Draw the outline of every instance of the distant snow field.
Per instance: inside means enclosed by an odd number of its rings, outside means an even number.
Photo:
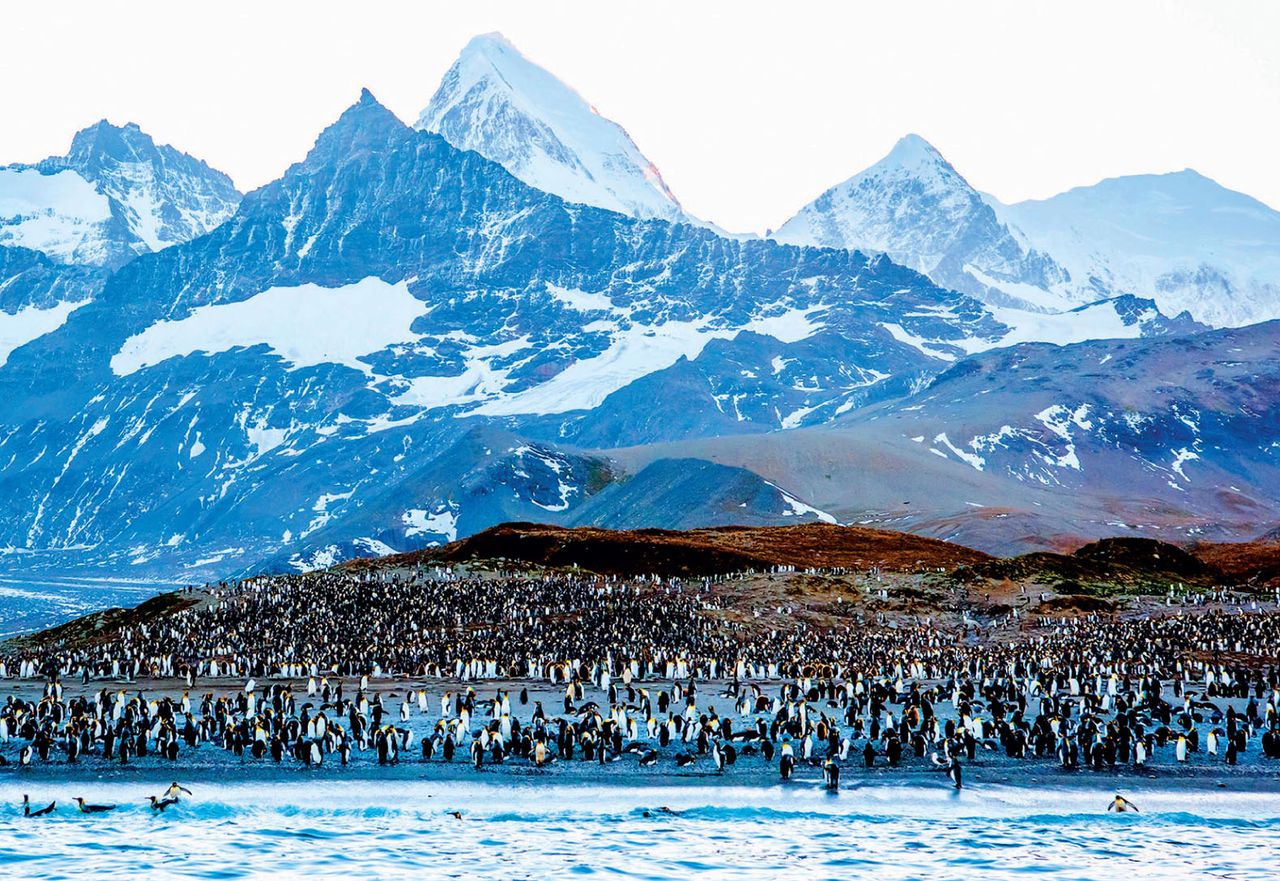
[[[198,307],[186,318],[159,322],[128,339],[111,361],[112,372],[123,377],[166,360],[198,353],[210,354],[263,345],[296,368],[329,363],[342,364],[367,373],[372,368],[359,359],[393,344],[416,338],[409,326],[428,311],[428,305],[411,294],[405,281],[392,285],[373,276],[352,284],[332,289],[309,283],[295,287],[274,287],[243,301]]]
[[[68,170],[46,175],[35,169],[0,169],[0,244],[18,246],[40,251],[64,262],[77,258],[91,260],[97,255],[84,253],[97,249],[102,225],[111,219],[110,203],[90,182],[74,171]]]
[[[9,356],[13,351],[59,328],[65,323],[72,312],[86,304],[87,300],[79,302],[62,302],[47,308],[27,306],[14,313],[0,312],[0,368],[6,364]]]

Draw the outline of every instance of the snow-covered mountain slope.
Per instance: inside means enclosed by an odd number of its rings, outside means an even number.
[[[770,341],[790,360],[775,375],[800,387],[819,374],[845,387],[924,383],[975,344],[991,345],[1009,332],[979,303],[880,257],[723,238],[691,225],[654,222],[566,201],[522,183],[493,161],[406,126],[365,93],[281,179],[246,196],[233,217],[205,236],[130,261],[60,327],[13,351],[0,373],[0,547],[13,547],[26,567],[76,565],[137,574],[218,575],[269,560],[297,566],[367,549],[436,541],[508,519],[566,520],[614,478],[591,459],[566,449],[546,424],[571,421],[651,374],[745,334]],[[789,523],[808,502],[785,489],[747,493],[743,516]],[[750,419],[777,417],[744,404],[731,429],[752,430]],[[930,353],[894,338],[887,325],[930,345]]]
[[[202,162],[167,145],[158,145],[134,124],[118,127],[103,121],[76,133],[67,156],[49,158],[37,164],[0,167],[0,244],[37,250],[62,263],[116,267],[139,254],[159,250],[204,234],[232,215],[241,197],[229,178]]]
[[[1073,511],[1075,532],[1093,536],[1126,533],[1190,538],[1206,531],[1223,537],[1250,538],[1280,517],[1280,368],[1274,354],[1280,346],[1280,321],[1161,340],[1096,341],[1068,347],[1022,346],[989,352],[957,365],[917,396],[859,416],[846,426],[919,447],[974,471],[1048,489],[1056,508]],[[999,506],[1008,494],[991,493],[973,501]]]
[[[992,200],[998,214],[1066,268],[1078,286],[1084,284],[1101,291],[1126,291],[1153,298],[1165,312],[1187,311],[1200,321],[1217,326],[1239,326],[1280,317],[1280,213],[1246,195],[1232,191],[1190,170],[1171,174],[1122,177],[1071,190],[1052,198],[1004,206]]]
[[[942,287],[882,255],[727,239],[695,225],[647,220],[566,200],[525,184],[494,161],[404,124],[365,92],[280,179],[246,196],[232,217],[203,236],[133,259],[112,273],[61,264],[27,249],[3,249],[13,286],[0,288],[0,306],[26,328],[0,368],[0,568],[196,581],[269,565],[294,569],[439,542],[507,520],[671,524],[851,519],[873,507],[864,500],[918,486],[934,504],[973,490],[1032,503],[1063,487],[1083,506],[1099,489],[1127,491],[1154,462],[1150,455],[1121,459],[1098,486],[1019,480],[994,450],[973,449],[971,439],[1000,431],[983,421],[1063,405],[1074,420],[1092,380],[1079,369],[1096,350],[1078,346],[1015,345],[999,352],[1038,352],[1046,366],[1034,373],[1015,361],[963,386],[977,427],[933,409],[930,382],[943,373],[957,389],[972,364],[1005,364],[991,349],[1033,337],[1070,343],[1076,330],[1050,314],[1004,322],[1002,308]],[[1092,304],[1071,320],[1132,336],[1187,330],[1135,297]],[[1108,343],[1129,384],[1163,381],[1172,357],[1120,356],[1151,350]],[[706,443],[700,460],[632,465],[601,450]],[[1264,482],[1270,471],[1218,453],[1228,435],[1214,434],[1215,446],[1181,445],[1224,473]],[[949,441],[902,438],[899,420],[939,420]],[[810,457],[806,466],[767,474],[769,447]],[[1187,493],[1186,517],[1207,523],[1210,496]],[[1217,336],[1198,350],[1232,361],[1235,339]],[[830,455],[854,436],[863,447],[832,469]],[[733,441],[755,457],[730,463],[715,451]],[[35,327],[28,311],[79,303]],[[866,514],[893,524],[900,511]],[[887,474],[885,460],[911,466]]]
[[[780,227],[771,237],[780,242],[883,253],[949,287],[979,296],[996,304],[1055,312],[1079,303],[1060,297],[1053,289],[1067,278],[1061,267],[1045,254],[1030,248],[1018,232],[1004,224],[976,190],[927,141],[915,134],[902,138],[882,161],[827,191]]]
[[[458,148],[475,151],[501,165],[525,183],[566,200],[616,211],[638,218],[685,219],[679,203],[664,182],[656,166],[646,158],[620,125],[600,115],[583,97],[546,70],[528,60],[499,33],[478,36],[470,41],[446,75],[415,127],[439,134]]]
[[[39,251],[9,246],[0,246],[0,368],[5,367],[12,352],[62,326],[72,312],[86,304],[102,286],[106,273],[94,267],[73,266],[56,263]]]
[[[0,244],[36,250],[67,263],[105,264],[119,253],[111,238],[121,234],[113,220],[112,207],[108,198],[77,172],[68,169],[45,173],[34,167],[11,167],[0,168]]]
[[[1280,212],[1192,172],[1119,178],[1075,189],[1047,200],[1005,205],[976,191],[927,141],[909,134],[882,161],[828,191],[801,210],[772,235],[777,241],[880,252],[925,274],[939,284],[969,293],[1000,309],[1062,316],[1053,323],[1071,322],[1074,308],[1127,295],[1152,301],[1160,313],[1181,319],[1183,314],[1210,326],[1237,326],[1280,317]],[[1099,338],[1106,328],[1068,332],[1067,339]],[[1037,327],[1041,319],[1020,322],[1013,312],[1000,312],[1006,323]],[[1061,332],[1037,338],[1055,342]]]

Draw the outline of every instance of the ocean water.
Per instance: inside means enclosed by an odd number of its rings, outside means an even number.
[[[699,877],[731,879],[1113,879],[1130,877],[1260,879],[1280,874],[1280,807],[1274,794],[1202,794],[1165,790],[1127,792],[1143,813],[1107,814],[1111,790],[1057,790],[992,786],[956,793],[940,788],[877,786],[826,794],[813,787],[603,786],[523,783],[357,782],[192,784],[193,795],[163,814],[153,814],[142,798],[168,784],[16,781],[11,777],[0,785],[0,865],[9,878],[408,878],[529,879],[575,878],[666,879]],[[57,796],[59,811],[48,819],[23,819],[18,804],[25,788],[39,804]],[[90,801],[117,801],[121,808],[107,815],[81,816],[68,797],[83,794]]]
[[[72,578],[57,578],[37,579],[0,574],[0,639],[51,627],[83,615],[113,607],[132,607],[161,592],[176,589],[171,585]]]

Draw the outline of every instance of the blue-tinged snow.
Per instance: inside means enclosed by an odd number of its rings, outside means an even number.
[[[110,201],[77,172],[69,169],[47,174],[31,167],[0,168],[0,244],[23,247],[42,252],[63,262],[99,263],[108,258],[104,240],[108,234],[106,227],[111,218]]]
[[[14,350],[55,330],[64,324],[72,312],[85,305],[85,301],[77,302],[67,302],[63,301],[47,307],[31,305],[25,306],[13,313],[8,313],[0,310],[0,367],[3,367]]]
[[[413,322],[428,312],[429,306],[409,292],[407,283],[390,284],[371,276],[353,284],[330,288],[314,284],[270,288],[242,301],[198,307],[184,318],[157,322],[127,339],[111,361],[111,369],[121,377],[169,359],[199,353],[208,354],[261,345],[295,368],[328,363],[341,364],[363,372],[372,372],[369,364],[360,358],[392,345],[418,339],[411,329]]]
[[[1200,321],[1217,326],[1238,326],[1280,317],[1280,213],[1247,195],[1228,189],[1190,169],[1179,173],[1113,178],[1049,198],[1004,206],[994,203],[1002,217],[1019,227],[1036,246],[1053,255],[1079,283],[1093,279],[1110,290],[1152,297],[1170,315],[1185,309]]]
[[[1280,317],[1280,212],[1191,171],[1117,178],[1041,200],[1006,205],[977,191],[934,147],[915,134],[903,138],[882,161],[829,190],[803,208],[773,235],[777,241],[881,252],[946,286],[977,296],[994,307],[1062,317],[1040,324],[1003,311],[997,316],[1017,330],[1008,340],[1057,342],[1120,337],[1164,331],[1145,322],[1091,323],[1071,310],[1083,305],[1126,295],[1152,300],[1165,317],[1187,312],[1198,321],[1211,326],[1238,326]]]
[[[644,156],[622,127],[598,113],[582,96],[546,70],[527,60],[503,35],[492,33],[471,39],[445,77],[415,127],[440,134],[460,149],[474,150],[500,164],[525,183],[570,201],[596,206],[642,218],[683,219],[682,209],[654,164]]]
[[[20,246],[39,251],[60,262],[115,268],[142,253],[157,251],[206,233],[231,216],[241,197],[229,178],[198,160],[167,145],[158,145],[135,125],[116,126],[104,121],[77,132],[66,156],[50,157],[35,165],[0,166],[0,245]]]

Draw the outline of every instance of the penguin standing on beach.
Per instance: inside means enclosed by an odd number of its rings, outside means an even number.
[[[781,777],[784,781],[790,779],[795,765],[795,758],[793,748],[789,742],[784,742],[780,750],[781,753],[779,767]]]
[[[947,776],[952,782],[955,789],[960,791],[963,787],[962,774],[962,767],[958,756],[952,756],[951,760],[947,768]]]

